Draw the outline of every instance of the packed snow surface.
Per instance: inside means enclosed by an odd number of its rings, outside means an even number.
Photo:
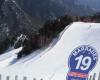
[[[4,79],[5,79],[7,75],[11,76],[10,80],[14,80],[16,75],[18,75],[18,80],[22,80],[23,76],[27,76],[28,78],[28,80],[33,80],[34,77],[37,80],[66,80],[66,77],[69,70],[68,64],[68,60],[71,53],[75,48],[81,45],[88,45],[92,46],[97,50],[98,54],[98,61],[95,67],[90,73],[90,74],[97,73],[96,80],[97,80],[98,76],[99,76],[98,74],[100,70],[100,54],[99,56],[100,50],[100,24],[98,23],[87,23],[79,22],[75,22],[65,28],[61,33],[59,36],[59,38],[56,38],[52,44],[52,46],[50,45],[47,49],[39,50],[38,50],[34,52],[30,55],[24,58],[23,58],[15,63],[11,65],[8,65],[16,58],[16,54],[23,49],[22,48],[22,47],[19,48],[11,51],[0,56],[0,75],[1,73]]]

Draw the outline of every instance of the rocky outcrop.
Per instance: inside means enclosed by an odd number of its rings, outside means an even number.
[[[29,39],[31,36],[29,36],[37,32],[36,31],[36,30],[33,25],[32,25],[30,20],[24,12],[14,0],[0,0],[0,54],[6,50],[6,49],[12,45],[13,45],[16,40],[17,36],[19,36],[21,34],[27,35]]]

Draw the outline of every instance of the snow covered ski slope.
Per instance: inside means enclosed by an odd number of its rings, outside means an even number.
[[[79,22],[75,22],[69,26],[69,28],[68,29],[68,25],[65,29],[60,35],[58,41],[52,48],[47,51],[45,50],[43,51],[35,57],[30,59],[23,63],[22,61],[20,64],[16,63],[13,65],[3,68],[0,71],[1,76],[2,74],[2,80],[3,80],[7,77],[5,76],[11,76],[10,79],[11,80],[15,80],[15,76],[18,75],[18,80],[22,80],[23,75],[24,76],[27,76],[27,80],[88,80],[89,76],[94,74],[95,72],[96,74],[96,79],[94,80],[98,80],[100,68],[99,69],[100,65],[100,24],[98,23],[87,23]],[[30,56],[34,55],[34,52],[33,54],[27,57],[28,58],[30,58]]]
[[[0,69],[1,69],[9,65],[10,65],[11,62],[15,59],[17,59],[17,53],[19,53],[22,49],[22,47],[21,47],[17,49],[14,49],[8,52],[3,54],[3,55],[0,56]]]

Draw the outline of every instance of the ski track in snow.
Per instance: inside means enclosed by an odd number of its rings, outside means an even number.
[[[10,65],[11,62],[17,58],[17,53],[19,53],[22,49],[22,47],[21,47],[17,49],[15,49],[4,54],[0,56],[0,69],[1,69],[9,65]]]

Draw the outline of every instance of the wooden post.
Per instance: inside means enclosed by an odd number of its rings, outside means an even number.
[[[93,78],[93,80],[95,80],[96,76],[96,73],[94,73]]]
[[[33,78],[33,80],[36,80],[36,78]]]
[[[6,80],[10,80],[10,77],[8,76],[7,75]]]
[[[16,80],[18,80],[18,76],[16,74],[15,79]]]
[[[24,75],[23,80],[27,80],[27,77],[25,76]]]
[[[39,80],[44,80],[42,78]]]
[[[91,75],[88,80],[92,80],[92,75]]]
[[[100,71],[99,74],[98,80],[100,80]]]
[[[1,80],[2,76],[1,78],[1,73],[0,75],[0,80]]]

